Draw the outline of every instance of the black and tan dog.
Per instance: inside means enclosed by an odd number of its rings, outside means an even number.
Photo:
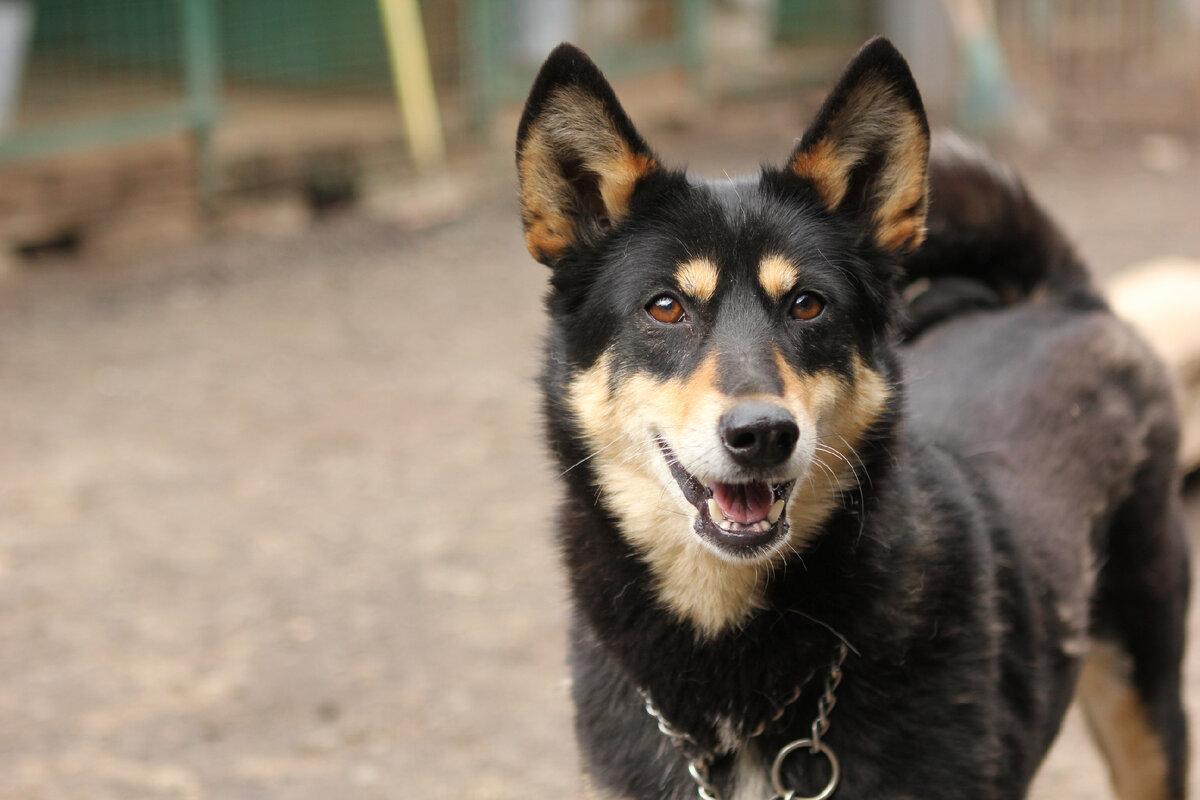
[[[574,604],[571,650],[578,735],[588,793],[596,798],[788,798],[1012,800],[1023,797],[1077,689],[1122,800],[1183,798],[1187,755],[1179,685],[1189,566],[1178,510],[1175,458],[1177,426],[1162,369],[1138,339],[1109,313],[1068,245],[1015,179],[958,144],[931,153],[926,118],[909,69],[889,42],[876,38],[857,54],[785,165],[744,180],[708,182],[665,168],[632,126],[600,72],[582,52],[565,44],[550,56],[533,86],[517,136],[520,195],[528,249],[552,270],[543,390],[550,442],[567,486],[559,530]]]

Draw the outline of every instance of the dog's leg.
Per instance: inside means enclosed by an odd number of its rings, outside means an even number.
[[[1109,765],[1117,796],[1122,800],[1182,800],[1186,793],[1187,751],[1186,719],[1181,700],[1181,670],[1189,579],[1188,548],[1178,508],[1171,466],[1146,470],[1133,493],[1113,519],[1093,607],[1093,647],[1080,676],[1079,695],[1094,736]]]
[[[1097,639],[1081,674],[1078,692],[1091,730],[1109,766],[1118,800],[1175,800],[1184,794],[1172,788],[1172,772],[1176,770],[1166,743],[1151,718],[1152,710],[1133,684],[1131,660],[1117,644]]]

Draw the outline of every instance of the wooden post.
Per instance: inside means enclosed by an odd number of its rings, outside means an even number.
[[[394,88],[409,144],[410,153],[419,170],[443,164],[445,156],[445,147],[418,0],[379,0],[381,16],[388,46]]]

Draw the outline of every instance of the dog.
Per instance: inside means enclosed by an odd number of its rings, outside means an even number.
[[[916,84],[904,59],[886,39],[875,38],[854,56],[785,164],[742,179],[708,181],[665,167],[638,133],[596,65],[571,44],[553,50],[532,86],[518,129],[516,157],[526,247],[551,270],[542,389],[547,438],[565,490],[557,529],[573,602],[569,653],[584,790],[592,798],[682,799],[1011,800],[1023,797],[1077,692],[1122,800],[1182,799],[1186,785],[1187,731],[1180,695],[1189,571],[1176,465],[1178,426],[1164,369],[1140,339],[1110,313],[1070,245],[1015,177],[960,141],[933,144]]]

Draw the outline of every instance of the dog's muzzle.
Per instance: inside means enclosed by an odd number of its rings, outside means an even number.
[[[754,558],[773,548],[787,534],[786,504],[796,480],[745,480],[730,482],[715,481],[704,483],[686,470],[668,444],[660,436],[659,443],[670,470],[686,500],[697,508],[694,529],[706,541],[724,554],[739,559]],[[768,474],[786,462],[794,452],[799,436],[799,428],[787,409],[770,403],[749,401],[734,406],[721,417],[719,427],[721,442],[731,462],[746,472]]]

